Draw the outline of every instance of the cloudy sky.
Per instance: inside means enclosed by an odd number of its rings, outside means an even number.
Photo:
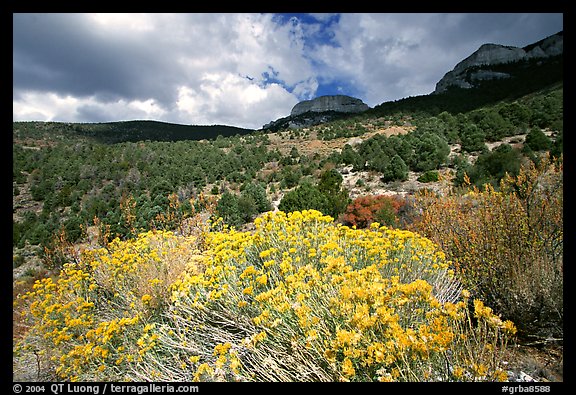
[[[563,30],[563,14],[536,13],[462,14],[401,13],[289,14],[224,13],[202,14],[13,14],[13,120],[31,120],[77,122],[103,122],[124,120],[147,119],[186,124],[207,125],[222,124],[256,129],[271,121],[288,115],[295,103],[323,95],[344,94],[359,98],[372,107],[384,102],[432,92],[443,75],[486,42],[522,47]]]

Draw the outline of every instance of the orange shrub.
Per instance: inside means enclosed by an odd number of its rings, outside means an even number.
[[[391,226],[395,226],[398,222],[398,213],[405,203],[403,199],[396,196],[378,195],[372,196],[362,196],[355,199],[347,208],[342,218],[344,223],[359,228],[365,228],[370,226],[374,222],[378,222],[384,225]]]
[[[504,177],[497,192],[489,183],[482,189],[473,186],[465,195],[454,192],[444,196],[424,194],[418,196],[417,202],[422,214],[412,228],[439,244],[468,288],[478,297],[488,302],[496,311],[517,324],[521,334],[527,336],[562,337],[563,309],[563,171],[562,160],[554,161],[545,155],[536,165],[532,162],[522,167],[518,175]]]

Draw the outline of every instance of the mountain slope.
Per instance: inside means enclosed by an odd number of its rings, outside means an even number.
[[[514,100],[531,93],[563,84],[563,31],[522,48],[492,44],[485,44],[472,54],[460,62],[438,82],[435,91],[429,94],[416,96],[385,102],[361,112],[351,114],[342,112],[328,111],[312,113],[300,113],[273,121],[262,128],[267,131],[276,131],[292,128],[306,127],[354,117],[362,114],[368,117],[386,116],[401,112],[425,112],[433,116],[445,111],[453,114],[470,111],[479,107],[492,104],[504,100]]]
[[[383,103],[365,113],[377,115],[388,115],[397,112],[405,112],[424,111],[432,115],[445,111],[455,114],[461,112],[469,111],[482,106],[492,104],[504,100],[511,101],[533,92],[563,84],[563,55],[559,55],[545,59],[547,60],[532,59],[494,65],[490,67],[493,73],[506,73],[512,77],[504,79],[490,79],[477,81],[473,88],[464,88],[453,86],[448,87],[445,92],[411,97]],[[468,73],[472,73],[479,70],[479,66],[475,66],[468,69]]]
[[[529,45],[523,48],[493,44],[485,44],[472,54],[460,62],[439,81],[434,92],[435,94],[446,92],[450,87],[469,88],[473,88],[479,85],[482,81],[515,78],[514,69],[500,70],[494,70],[494,66],[499,66],[505,64],[516,63],[521,64],[535,59],[539,63],[544,62],[551,58],[563,55],[563,32],[559,32],[535,43]]]
[[[169,141],[215,139],[219,136],[227,137],[250,134],[255,130],[231,126],[221,125],[186,125],[146,120],[127,121],[100,123],[75,123],[53,122],[14,122],[14,134],[17,138],[17,130],[35,130],[53,134],[78,137],[85,137],[93,139],[99,142],[109,144],[123,142],[149,141]]]

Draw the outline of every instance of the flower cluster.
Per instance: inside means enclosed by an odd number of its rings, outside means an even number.
[[[123,378],[131,365],[142,361],[142,357],[156,344],[157,334],[151,332],[153,325],[149,323],[156,319],[162,306],[166,303],[168,287],[183,269],[185,262],[179,262],[189,257],[193,240],[181,237],[177,238],[169,232],[146,232],[129,241],[114,240],[105,248],[83,251],[81,262],[65,264],[57,279],[46,278],[35,283],[32,290],[20,297],[29,306],[24,312],[31,327],[26,336],[16,347],[17,352],[32,350],[48,350],[50,362],[58,378],[68,380],[99,380]]]
[[[206,238],[207,248],[202,259],[183,273],[172,289],[170,320],[163,329],[158,342],[183,362],[191,353],[199,358],[190,370],[179,372],[178,379],[284,381],[498,380],[504,378],[497,361],[489,357],[481,370],[474,368],[483,361],[464,360],[466,355],[482,356],[473,350],[455,352],[454,347],[473,347],[466,337],[478,335],[461,294],[462,290],[442,252],[429,240],[409,231],[387,229],[374,222],[368,230],[360,230],[333,223],[333,218],[311,211],[267,213],[255,221],[256,229],[253,233],[232,231],[210,233]],[[489,322],[478,341],[491,341],[496,337],[502,346],[507,333],[502,329],[509,326],[484,309],[482,318]],[[209,352],[220,348],[224,343],[234,359]],[[164,364],[155,361],[154,371]]]
[[[499,318],[480,301],[474,301],[474,312],[468,310],[468,293],[461,288],[442,252],[429,240],[409,231],[389,229],[376,223],[362,230],[336,224],[332,218],[313,211],[266,213],[255,221],[255,232],[244,232],[226,229],[204,233],[200,240],[167,232],[146,232],[128,241],[113,240],[106,249],[86,250],[79,263],[67,264],[58,278],[38,281],[32,291],[23,297],[29,304],[30,330],[18,351],[41,348],[50,351],[54,369],[60,379],[72,380],[265,381],[345,381],[504,380],[506,375],[500,367],[499,353],[515,330],[514,325]]]

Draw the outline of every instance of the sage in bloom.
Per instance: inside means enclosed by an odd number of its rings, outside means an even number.
[[[506,380],[497,353],[515,331],[514,323],[503,321],[478,299],[474,301],[475,311],[468,311],[469,294],[450,270],[450,263],[434,243],[416,233],[372,224],[368,230],[344,227],[316,210],[289,213],[270,212],[257,219],[253,233],[229,230],[205,232],[200,240],[162,232],[147,232],[129,241],[114,240],[107,249],[85,250],[82,262],[67,265],[57,279],[40,280],[24,298],[29,304],[31,329],[20,350],[41,346],[50,350],[55,371],[62,380],[266,381],[427,381]]]
[[[475,336],[473,327],[467,327],[470,316],[462,297],[470,293],[461,288],[442,252],[429,240],[409,231],[387,228],[375,223],[368,229],[361,230],[335,224],[332,218],[313,210],[288,213],[266,213],[255,221],[256,230],[252,233],[232,231],[211,233],[206,236],[207,247],[202,264],[207,269],[202,273],[184,273],[172,286],[172,320],[181,324],[181,330],[165,340],[166,344],[195,343],[199,349],[212,350],[220,344],[229,344],[238,357],[233,372],[231,365],[208,354],[199,361],[215,368],[210,371],[198,364],[198,371],[189,379],[259,381],[336,381],[493,380],[502,378],[503,369],[493,363],[480,366],[469,358],[474,352],[454,352],[467,346],[466,335]],[[495,324],[482,334],[487,342],[496,338],[503,339],[507,327],[488,310],[480,308],[478,314]],[[227,289],[217,298],[210,297],[210,289]],[[201,328],[202,336],[194,329]]]

